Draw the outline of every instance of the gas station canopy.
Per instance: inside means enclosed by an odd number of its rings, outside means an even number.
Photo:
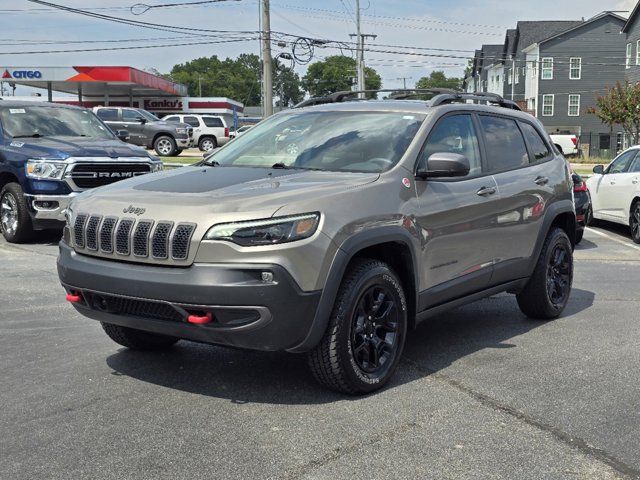
[[[77,94],[81,104],[85,99],[92,99],[108,101],[110,97],[140,98],[151,97],[182,97],[187,95],[187,87],[150,73],[130,67],[122,66],[76,66],[72,67],[5,67],[1,69],[0,80],[6,82],[38,88],[48,89],[49,102],[52,98],[52,91]]]

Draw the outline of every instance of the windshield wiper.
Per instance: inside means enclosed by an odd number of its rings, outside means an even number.
[[[14,138],[38,138],[43,137],[43,135],[39,133],[36,132],[36,133],[25,135],[18,135],[11,137]]]

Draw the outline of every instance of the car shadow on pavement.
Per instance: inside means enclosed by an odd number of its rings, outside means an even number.
[[[226,399],[235,403],[302,404],[321,404],[359,397],[348,397],[326,390],[314,381],[304,355],[250,351],[206,345],[183,341],[168,351],[160,353],[142,352],[122,349],[105,360],[115,375],[124,375],[148,383],[195,394]],[[485,349],[518,348],[511,340],[536,328],[543,327],[548,323],[528,319],[519,311],[514,296],[502,294],[457,309],[424,322],[409,334],[404,354],[405,360],[400,363],[398,371],[386,389],[393,389],[436,372],[472,353]],[[593,305],[594,293],[575,288],[563,317],[565,321],[572,321],[570,317]],[[421,368],[413,368],[416,363]]]
[[[588,250],[598,248],[598,245],[588,240],[584,239],[577,245],[576,244],[575,250]]]
[[[59,244],[62,236],[62,231],[58,230],[45,230],[37,232],[34,238],[30,243],[34,245],[50,245],[54,246]]]

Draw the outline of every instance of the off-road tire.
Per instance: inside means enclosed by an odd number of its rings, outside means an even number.
[[[175,344],[179,339],[174,337],[166,336],[143,331],[117,325],[101,322],[103,328],[106,333],[112,340],[121,345],[134,350],[150,351],[157,350],[163,350],[168,348]]]
[[[552,320],[560,316],[566,305],[570,296],[573,273],[573,260],[571,243],[566,233],[561,228],[552,228],[546,238],[533,273],[528,282],[521,292],[516,295],[518,304],[522,312],[530,318],[541,320]],[[557,247],[564,249],[568,259],[568,282],[566,296],[561,303],[555,306],[550,297],[547,284],[551,259]]]
[[[159,156],[175,156],[178,149],[174,138],[169,135],[160,135],[154,140],[153,145],[154,149]],[[162,148],[161,145],[166,144],[167,141],[170,145],[170,149],[161,151],[160,148]]]
[[[308,362],[315,378],[323,385],[338,392],[355,395],[368,393],[383,387],[392,376],[396,369],[402,353],[407,331],[407,306],[404,292],[400,280],[387,264],[377,260],[367,259],[357,259],[351,266],[345,275],[339,289],[326,331],[320,343],[308,355]],[[379,285],[388,291],[395,303],[397,311],[397,330],[392,357],[388,360],[385,368],[375,374],[367,373],[359,368],[352,352],[352,325],[356,307],[368,290]]]
[[[199,150],[200,150],[204,152],[212,151],[210,150],[206,150],[204,146],[206,142],[211,142],[213,146],[212,150],[216,148],[218,146],[216,138],[212,136],[206,136],[199,139],[198,146]]]
[[[12,231],[6,230],[0,221],[0,229],[5,239],[11,243],[22,243],[27,241],[34,236],[34,231],[26,199],[21,186],[18,183],[12,182],[4,185],[0,192],[0,205],[4,202],[10,200],[6,197],[11,197],[17,208],[17,214],[18,226]]]
[[[577,245],[582,241],[584,234],[584,228],[582,228],[576,230],[575,243]]]

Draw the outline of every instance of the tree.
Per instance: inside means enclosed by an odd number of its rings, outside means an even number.
[[[601,121],[612,129],[614,125],[618,125],[629,135],[632,144],[637,144],[640,140],[640,84],[632,84],[626,80],[624,84],[617,82],[616,86],[609,89],[606,95],[598,97],[596,101],[596,107],[589,108],[586,112],[596,115]]]
[[[309,66],[306,74],[302,80],[303,87],[309,92],[311,96],[322,96],[339,91],[347,91],[352,89],[353,79],[357,76],[356,69],[356,60],[346,56],[337,55],[327,57],[325,60],[316,62]],[[379,89],[382,83],[380,75],[373,68],[365,67],[365,88],[372,90]],[[368,98],[375,98],[375,94],[368,94]]]
[[[441,88],[445,88],[457,90],[461,88],[462,84],[462,79],[455,77],[448,78],[443,71],[432,71],[428,77],[426,76],[419,79],[416,84],[416,88],[420,89]]]
[[[260,81],[262,68],[259,57],[254,54],[240,54],[236,60],[228,58],[221,60],[216,56],[198,58],[183,64],[174,65],[168,77],[173,81],[187,85],[190,94],[199,94],[201,88],[202,96],[216,96],[227,97],[240,101],[246,105],[259,105],[261,101],[261,85]],[[274,59],[273,63],[274,95],[281,97],[280,103],[285,106],[299,102],[303,97],[300,78],[293,70]]]

